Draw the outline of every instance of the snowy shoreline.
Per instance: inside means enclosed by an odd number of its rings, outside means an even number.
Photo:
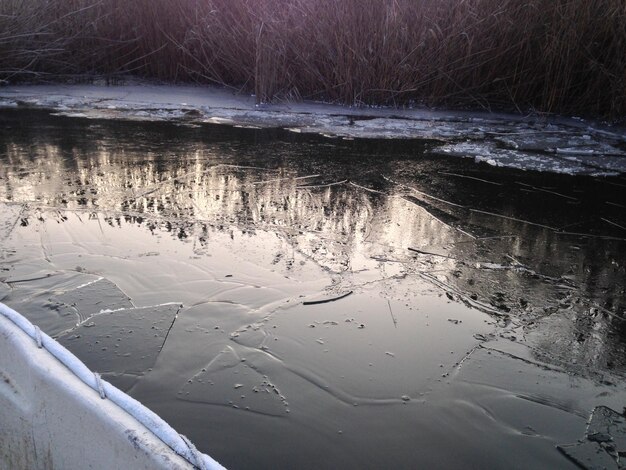
[[[29,85],[0,87],[0,108],[32,107],[52,110],[56,115],[97,119],[183,122],[190,125],[205,123],[257,128],[281,128],[296,132],[348,139],[420,139],[433,141],[432,153],[469,158],[492,165],[518,169],[576,175],[611,176],[626,173],[626,129],[595,124],[576,118],[546,118],[498,113],[412,109],[372,108],[355,108],[319,103],[255,104],[254,97],[234,94],[224,89],[195,86],[158,85],[141,83],[115,86],[94,85]]]

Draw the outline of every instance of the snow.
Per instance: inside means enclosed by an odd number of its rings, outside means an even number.
[[[0,109],[21,106],[51,109],[56,115],[85,118],[148,121],[171,121],[192,124],[208,123],[248,128],[282,128],[293,132],[317,134],[331,138],[358,139],[421,139],[433,142],[429,152],[472,159],[491,165],[527,170],[572,174],[607,176],[626,172],[626,129],[585,121],[579,118],[548,118],[495,113],[420,109],[354,108],[315,102],[256,104],[253,96],[242,95],[214,87],[159,85],[137,82],[121,86],[87,85],[25,85],[0,87]]]

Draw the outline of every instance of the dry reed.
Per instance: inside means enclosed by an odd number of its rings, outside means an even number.
[[[130,74],[170,81],[192,81],[220,84],[255,93],[259,101],[308,98],[351,104],[396,105],[419,104],[526,110],[623,118],[626,112],[626,2],[620,0],[177,0],[0,0],[0,79],[13,80],[52,76],[56,77]]]

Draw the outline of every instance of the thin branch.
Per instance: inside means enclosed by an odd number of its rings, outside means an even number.
[[[336,301],[344,298],[352,294],[353,290],[348,292],[343,294],[336,297],[326,299],[311,301],[305,301],[304,300],[303,305],[314,305],[327,303]]]

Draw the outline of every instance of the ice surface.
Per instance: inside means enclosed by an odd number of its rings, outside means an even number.
[[[90,278],[75,272],[71,272],[40,270],[19,272],[19,270],[7,270],[8,275],[5,279],[5,285],[10,287],[5,293],[4,301],[9,302],[17,309],[22,309],[26,314],[27,318],[49,334],[55,336],[76,326],[81,320],[78,312],[74,307],[58,299],[56,295],[70,292]]]
[[[239,409],[272,416],[284,416],[288,411],[288,402],[276,385],[275,386],[267,376],[256,370],[255,361],[250,358],[241,358],[230,345],[229,345],[185,384],[178,394],[179,399],[194,402],[233,407]]]
[[[593,411],[589,420],[584,438],[573,444],[558,446],[559,450],[570,459],[583,468],[592,470],[601,469],[623,468],[618,464],[626,450],[626,417],[607,406],[596,406]]]
[[[92,317],[58,339],[61,344],[75,352],[89,368],[102,373],[127,374],[138,375],[144,373],[154,364],[180,308],[180,303],[139,308],[124,308],[112,311],[105,311]]]
[[[442,142],[433,146],[432,152],[471,158],[493,165],[529,170],[574,174],[606,175],[626,172],[626,157],[623,149],[626,142],[626,130],[574,119],[558,118],[550,120],[506,114],[416,109],[351,108],[311,102],[255,105],[253,97],[232,94],[226,91],[210,87],[169,86],[138,83],[118,86],[74,85],[11,86],[0,89],[0,107],[14,107],[18,104],[53,109],[59,115],[99,119],[154,121],[173,121],[186,124],[209,123],[254,128],[282,128],[301,133],[311,133],[330,137],[374,139],[419,139]]]
[[[205,125],[197,128],[163,123],[136,123],[51,117],[41,110],[5,110],[0,135],[3,144],[0,193],[0,294],[47,330],[64,333],[63,342],[210,451],[214,444],[234,467],[275,467],[277,462],[296,467],[407,468],[418,458],[425,468],[510,468],[521,462],[528,468],[567,468],[569,462],[556,447],[582,438],[590,409],[602,405],[618,410],[623,406],[624,344],[618,317],[623,315],[624,177],[598,178],[506,170],[461,159],[424,153],[424,142],[348,142]],[[498,122],[465,119],[477,139]],[[335,302],[307,305],[302,302],[331,299],[348,292],[352,294]],[[498,141],[495,150],[519,151]],[[454,118],[440,119],[449,131]],[[568,156],[539,152],[557,160]],[[380,115],[372,124],[386,127]],[[242,454],[241,441],[251,450]]]
[[[561,452],[583,469],[590,470],[604,470],[619,469],[618,465],[614,458],[602,447],[600,443],[595,442],[585,441],[585,442],[568,445],[557,446]]]
[[[587,156],[571,155],[561,158],[554,154],[502,148],[498,148],[496,144],[485,141],[472,141],[459,143],[449,144],[433,148],[431,152],[468,158],[472,158],[477,162],[483,162],[493,166],[497,166],[536,171],[569,174],[585,174],[595,176],[615,175],[624,171],[626,163],[626,158],[622,157],[595,156],[591,157]]]
[[[82,323],[95,314],[107,311],[129,309],[134,307],[127,296],[112,282],[104,278],[100,278],[91,282],[88,282],[76,288],[55,297],[57,301],[59,301],[76,309]]]
[[[609,442],[615,449],[619,453],[626,453],[626,417],[612,409],[604,406],[600,406],[595,408],[592,414],[591,419],[586,432],[587,439],[599,442]]]
[[[492,328],[484,322],[487,317],[479,312],[471,312],[446,303],[443,299],[418,298],[413,302],[420,305],[420,312],[413,312],[407,305],[361,294],[353,294],[335,302],[310,305],[297,304],[276,313],[263,324],[240,331],[233,340],[238,344],[260,349],[273,357],[284,360],[292,372],[328,393],[341,402],[362,404],[399,401],[398,389],[411,394],[426,391],[428,387],[450,371],[477,342],[467,331],[488,333]],[[434,312],[444,309],[450,314],[464,320],[455,326]],[[396,341],[398,327],[411,336],[412,342],[401,344]],[[423,346],[418,357],[411,352],[415,343]],[[391,305],[393,317],[389,313]]]

